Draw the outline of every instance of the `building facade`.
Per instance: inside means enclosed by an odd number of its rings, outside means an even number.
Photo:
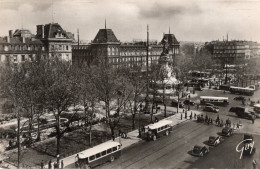
[[[231,41],[215,41],[208,43],[206,43],[206,46],[213,46],[211,47],[212,51],[212,55],[214,59],[226,59],[231,63],[236,61],[237,60],[241,60],[254,58],[258,58],[260,55],[260,44],[256,43],[258,42],[246,41],[237,41],[233,40]]]
[[[62,59],[70,61],[72,60],[72,43],[73,39],[68,36],[66,31],[63,30],[59,24],[55,23],[51,23],[44,25],[37,25],[37,34],[33,35],[29,30],[23,29],[19,29],[14,32],[14,34],[12,30],[9,31],[9,36],[4,37],[0,37],[0,62],[6,62],[19,63],[28,60],[33,60],[55,56],[61,57]]]
[[[122,66],[132,67],[136,65],[142,66],[146,66],[147,50],[147,42],[145,41],[138,40],[128,43],[123,43],[118,40],[115,35],[112,29],[108,29],[100,29],[97,34],[93,41],[89,44],[74,44],[72,48],[72,60],[75,64],[76,62],[81,63],[84,61],[90,64],[95,60],[101,58],[106,58],[110,64],[114,67]],[[157,63],[160,56],[163,48],[162,44],[152,40],[149,44],[149,56],[148,60],[150,66],[153,63]],[[164,38],[168,40],[170,48],[169,53],[173,56],[179,54],[179,43],[173,34],[164,34]]]

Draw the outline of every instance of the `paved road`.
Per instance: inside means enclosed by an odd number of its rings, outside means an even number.
[[[190,165],[190,161],[195,161],[199,159],[190,155],[189,152],[195,144],[203,145],[203,142],[207,140],[210,135],[216,135],[217,131],[218,133],[222,129],[213,125],[208,126],[204,124],[199,123],[192,121],[188,121],[190,122],[183,123],[178,126],[174,127],[173,132],[168,136],[164,136],[153,142],[153,141],[149,142],[143,141],[129,148],[122,151],[122,156],[116,160],[112,163],[107,163],[101,166],[96,167],[99,168],[172,168],[176,167],[181,168],[185,168]]]
[[[233,153],[235,159],[237,155],[235,151],[225,148],[238,143],[240,139],[235,139],[235,141],[229,138],[226,138],[222,146],[210,149],[220,154],[217,159],[215,155],[210,153],[207,158],[200,158],[192,156],[189,153],[195,144],[203,145],[210,135],[216,135],[222,129],[211,124],[210,126],[192,121],[178,125],[180,126],[175,127],[170,136],[166,137],[166,136],[159,139],[154,142],[147,142],[143,141],[122,151],[122,156],[112,163],[107,163],[97,167],[98,168],[189,168],[198,167],[196,168],[205,167],[203,168],[212,166],[212,161],[215,161],[213,167],[218,167],[220,162],[227,159],[224,158],[229,153]],[[225,96],[229,97],[230,105],[226,107],[220,107],[220,112],[218,113],[224,121],[228,118],[233,122],[237,123],[238,119],[235,114],[228,111],[231,106],[242,106],[241,102],[232,100],[238,95],[229,94],[229,93],[224,94],[223,91],[205,90],[201,92],[200,91],[198,96],[202,95],[213,96]],[[241,119],[243,126],[237,133],[243,133],[247,132],[259,135],[260,133],[260,121],[258,118],[253,125],[251,121],[245,119]],[[253,97],[250,97],[252,101],[260,99],[260,90],[258,90]],[[207,112],[203,113],[216,120],[217,114]],[[246,166],[249,167],[251,159],[246,162]],[[195,98],[192,100],[196,100],[199,98]],[[211,165],[208,161],[211,161]]]

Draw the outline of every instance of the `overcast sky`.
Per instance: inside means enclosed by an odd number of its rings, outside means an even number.
[[[179,41],[201,41],[222,40],[224,36],[228,33],[230,39],[251,40],[260,42],[260,0],[0,0],[0,36],[4,36],[8,35],[8,30],[13,30],[22,28],[31,30],[32,33],[36,33],[36,25],[51,23],[53,12],[54,23],[58,22],[65,30],[76,34],[78,27],[80,31],[80,38],[86,40],[93,40],[99,29],[104,27],[105,17],[107,21],[107,27],[112,29],[119,40],[124,41],[130,41],[134,39],[146,39],[146,25],[149,24],[150,30],[150,39],[161,40],[164,33],[169,33],[169,25],[172,33],[174,33]]]

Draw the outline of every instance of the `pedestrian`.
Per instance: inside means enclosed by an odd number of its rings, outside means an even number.
[[[187,112],[185,112],[185,119],[187,119]]]
[[[44,167],[44,163],[42,159],[41,164],[41,169],[45,168]]]
[[[212,117],[210,123],[213,124],[213,122]]]
[[[255,159],[252,161],[253,169],[257,169],[257,164]]]
[[[196,113],[194,113],[194,117],[196,120]]]
[[[252,124],[254,124],[254,117],[252,117]]]
[[[192,114],[190,114],[190,118],[192,121]]]
[[[182,113],[181,115],[181,121],[182,119]]]
[[[183,110],[183,114],[185,112],[184,108]]]
[[[78,153],[75,157],[75,161],[76,163],[79,159],[79,155]]]
[[[199,104],[197,104],[197,109],[199,109]]]
[[[61,169],[65,168],[64,167],[64,164],[62,159],[61,161]]]
[[[52,163],[51,165],[52,161],[50,160],[49,159],[48,168],[49,169],[53,168],[52,167]]]

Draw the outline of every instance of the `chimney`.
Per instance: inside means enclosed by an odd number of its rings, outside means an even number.
[[[7,36],[7,43],[10,43],[10,38],[11,37]]]
[[[44,25],[37,25],[37,36],[40,38],[44,38]]]
[[[9,37],[12,38],[13,36],[13,30],[9,30]]]

